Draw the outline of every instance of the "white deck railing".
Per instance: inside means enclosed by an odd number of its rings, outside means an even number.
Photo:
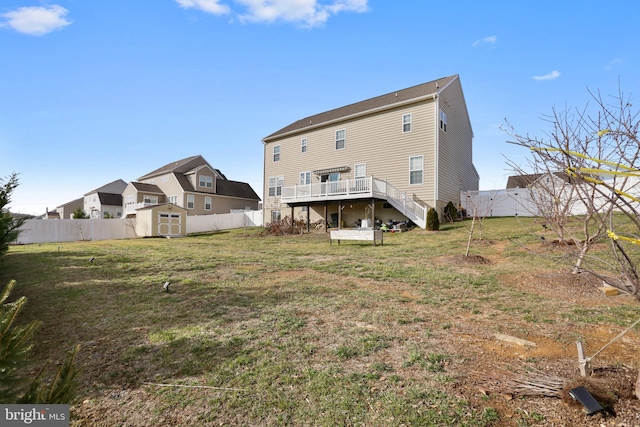
[[[291,186],[282,188],[281,201],[285,203],[297,203],[366,198],[373,197],[383,199],[422,228],[426,228],[426,215],[427,207],[421,205],[415,201],[402,191],[385,181],[371,177],[359,178]]]

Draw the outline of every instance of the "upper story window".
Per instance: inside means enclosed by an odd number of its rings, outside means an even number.
[[[207,210],[211,210],[212,208],[212,197],[205,197],[204,200],[204,209]]]
[[[301,151],[302,153],[306,153],[307,151],[307,138],[303,138],[301,141]]]
[[[176,195],[172,195],[168,196],[168,202],[173,204],[176,205],[178,204],[178,196]]]
[[[158,197],[156,196],[144,195],[143,198],[143,202],[146,204],[158,204]]]
[[[445,133],[447,130],[447,117],[446,113],[442,110],[440,110],[440,129],[444,131]]]
[[[199,186],[201,187],[212,188],[213,186],[213,177],[210,176],[200,175],[199,180]]]
[[[282,190],[282,188],[284,184],[284,176],[277,176],[275,177],[270,177],[268,180],[268,195],[271,197],[277,196],[281,196]]]
[[[402,125],[403,123],[402,132],[405,133],[410,132],[412,127],[412,115],[410,114],[404,114],[402,118]]]
[[[309,171],[305,172],[300,173],[300,185],[306,185],[311,184],[311,172]]]
[[[337,130],[335,134],[335,149],[337,150],[346,148],[345,147],[346,132],[343,128],[343,130]]]
[[[129,195],[125,196],[125,205],[135,204],[135,196],[133,195]]]
[[[365,178],[366,176],[366,164],[362,163],[364,164],[358,164],[354,165],[354,178],[358,179],[359,178]]]
[[[194,209],[195,205],[195,196],[193,195],[187,195],[187,209]]]
[[[423,184],[424,156],[411,156],[410,159],[410,184]]]
[[[273,148],[273,161],[275,162],[279,162],[280,160],[280,145],[275,145]]]

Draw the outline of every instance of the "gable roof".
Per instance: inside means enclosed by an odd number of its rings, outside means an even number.
[[[508,178],[506,189],[515,188],[525,188],[533,184],[537,181],[548,173],[539,173],[537,174],[530,174],[510,176]],[[566,182],[571,182],[571,177],[565,172],[559,171],[557,172],[553,172],[553,176],[554,175]]]
[[[191,170],[201,166],[209,166],[213,171],[213,169],[201,155],[197,155],[169,163],[137,179],[141,181],[152,178],[160,175],[164,175],[170,173],[178,173],[183,174],[188,172]]]
[[[100,187],[85,194],[85,196],[95,193],[105,193],[118,194],[122,194],[127,186],[127,183],[121,179],[119,179],[104,185]]]
[[[458,75],[453,75],[383,95],[311,116],[305,118],[297,121],[279,130],[264,138],[263,142],[292,133],[310,129],[349,117],[361,115],[378,110],[393,108],[408,103],[415,102],[421,99],[438,94],[444,88],[453,81],[458,78]]]

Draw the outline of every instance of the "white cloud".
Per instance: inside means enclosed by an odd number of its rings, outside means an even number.
[[[545,75],[539,76],[533,76],[534,81],[535,80],[541,81],[548,80],[554,80],[558,78],[561,74],[561,73],[555,70]]]
[[[218,3],[221,0],[176,0],[177,3],[182,7],[186,9],[191,8],[197,9],[205,12],[217,15],[221,15],[230,13],[230,9],[227,5]]]
[[[333,15],[343,12],[350,12],[365,13],[368,9],[367,0],[331,0],[322,2],[321,0],[234,0],[232,1],[245,9],[237,14],[240,20],[244,22],[265,22],[269,23],[279,21],[298,23],[310,27],[321,26]],[[228,5],[219,3],[222,0],[175,0],[181,7],[198,9],[204,12],[215,14],[231,13],[231,9]]]
[[[477,40],[471,45],[474,47],[484,43],[495,44],[497,41],[497,36],[489,36],[482,39]]]
[[[618,58],[612,60],[605,66],[605,70],[610,70],[612,69],[619,64],[623,63],[623,60]]]
[[[62,28],[72,23],[72,21],[65,18],[69,11],[61,6],[55,5],[45,7],[22,7],[0,15],[6,22],[0,22],[0,27],[8,27],[24,34],[40,36]]]

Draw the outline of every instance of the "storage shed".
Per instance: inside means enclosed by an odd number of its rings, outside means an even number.
[[[136,235],[142,237],[177,237],[186,235],[187,210],[171,203],[165,203],[136,209]]]

